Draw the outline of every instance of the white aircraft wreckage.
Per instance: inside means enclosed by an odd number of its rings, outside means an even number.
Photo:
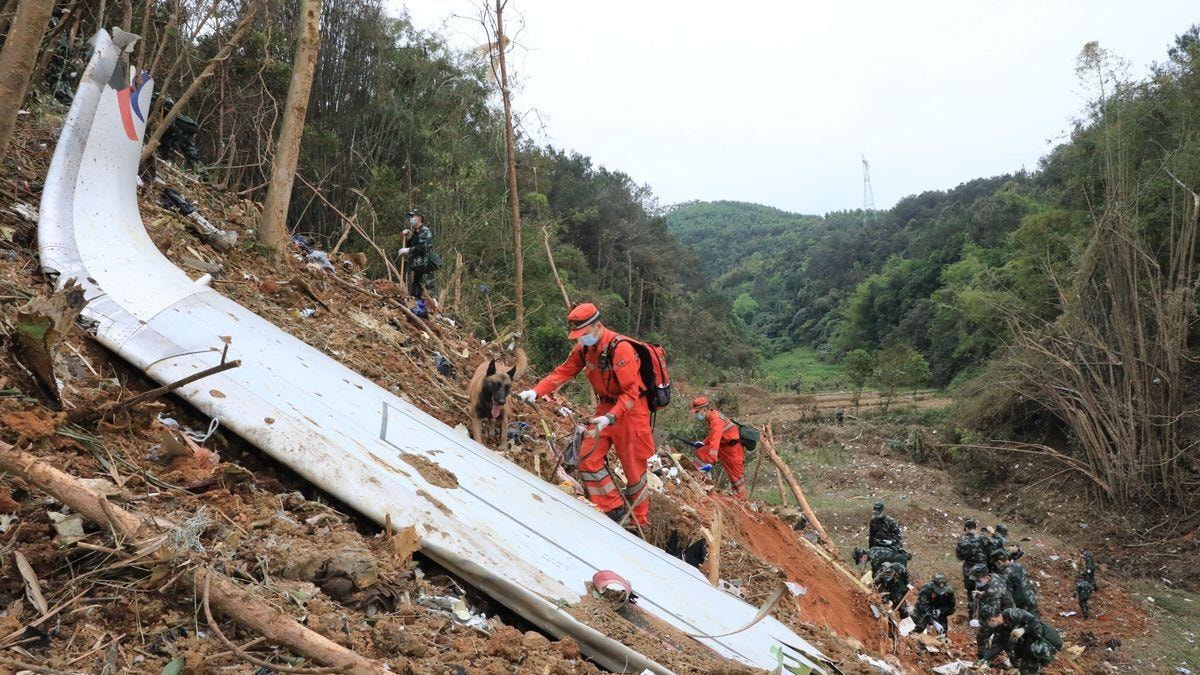
[[[572,617],[563,607],[579,602],[596,572],[611,569],[629,581],[639,597],[640,610],[688,634],[699,636],[693,646],[754,667],[800,673],[823,673],[823,654],[769,615],[745,629],[756,617],[757,609],[712,586],[697,570],[634,537],[603,515],[503,458],[208,287],[206,277],[194,282],[159,252],[143,227],[136,199],[137,167],[153,83],[148,75],[131,73],[125,49],[134,36],[101,32],[62,131],[45,184],[39,228],[40,262],[61,286],[73,278],[84,287],[88,301],[82,315],[94,324],[95,339],[162,384],[170,383],[220,364],[224,349],[242,365],[179,388],[176,393],[312,483],[379,524],[416,527],[424,554],[553,636],[571,635],[592,660],[615,672],[669,672],[650,655],[640,653]],[[428,461],[453,474],[453,480],[427,480],[418,468]]]

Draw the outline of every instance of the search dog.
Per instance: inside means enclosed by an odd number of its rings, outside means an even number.
[[[474,440],[486,445],[483,435],[484,421],[495,422],[498,426],[497,449],[503,449],[507,440],[508,419],[510,412],[508,400],[512,392],[514,381],[524,375],[528,365],[527,355],[521,347],[515,349],[516,364],[508,369],[493,358],[478,365],[469,384],[471,435]]]

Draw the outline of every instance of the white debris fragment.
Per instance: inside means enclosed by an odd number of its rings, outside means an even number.
[[[865,654],[858,654],[858,659],[869,666],[877,673],[881,675],[900,675],[898,671],[892,666],[886,662],[869,656]]]
[[[972,666],[970,662],[961,660],[957,660],[934,668],[932,672],[938,675],[960,675],[964,673],[969,673]]]
[[[37,223],[39,217],[39,213],[38,209],[28,204],[22,202],[18,202],[10,207],[13,212],[31,222]]]
[[[53,526],[60,538],[61,544],[68,545],[80,540],[85,537],[82,524],[82,518],[80,514],[65,514],[53,511],[47,511],[47,515],[53,522]]]

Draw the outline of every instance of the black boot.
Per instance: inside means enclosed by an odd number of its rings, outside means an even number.
[[[619,524],[625,517],[628,512],[624,506],[620,506],[610,511],[606,512],[606,514],[610,519]]]

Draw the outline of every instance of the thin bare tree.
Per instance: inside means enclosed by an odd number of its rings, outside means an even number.
[[[162,138],[175,119],[182,111],[185,105],[200,88],[204,81],[211,77],[217,65],[229,58],[248,32],[253,18],[262,0],[250,3],[228,40],[178,99],[173,107],[157,123],[141,154],[140,161],[144,162],[152,156],[157,150]]]
[[[523,298],[524,276],[521,230],[520,197],[518,192],[515,157],[515,137],[512,119],[511,96],[505,56],[508,46],[503,27],[503,11],[507,4],[507,0],[495,0],[495,47],[498,51],[497,57],[505,122],[505,137],[507,160],[508,199],[511,211],[514,261],[514,287],[516,331],[524,336],[524,303]]]
[[[287,215],[296,173],[300,147],[320,44],[319,20],[321,13],[322,0],[302,0],[297,20],[296,35],[297,42],[291,81],[283,113],[281,127],[272,164],[270,183],[258,227],[260,238],[272,251],[276,262],[280,261],[287,244]]]
[[[20,0],[0,56],[0,157],[6,156],[14,127],[29,84],[30,76],[34,68],[39,48],[54,5],[50,0]]]

